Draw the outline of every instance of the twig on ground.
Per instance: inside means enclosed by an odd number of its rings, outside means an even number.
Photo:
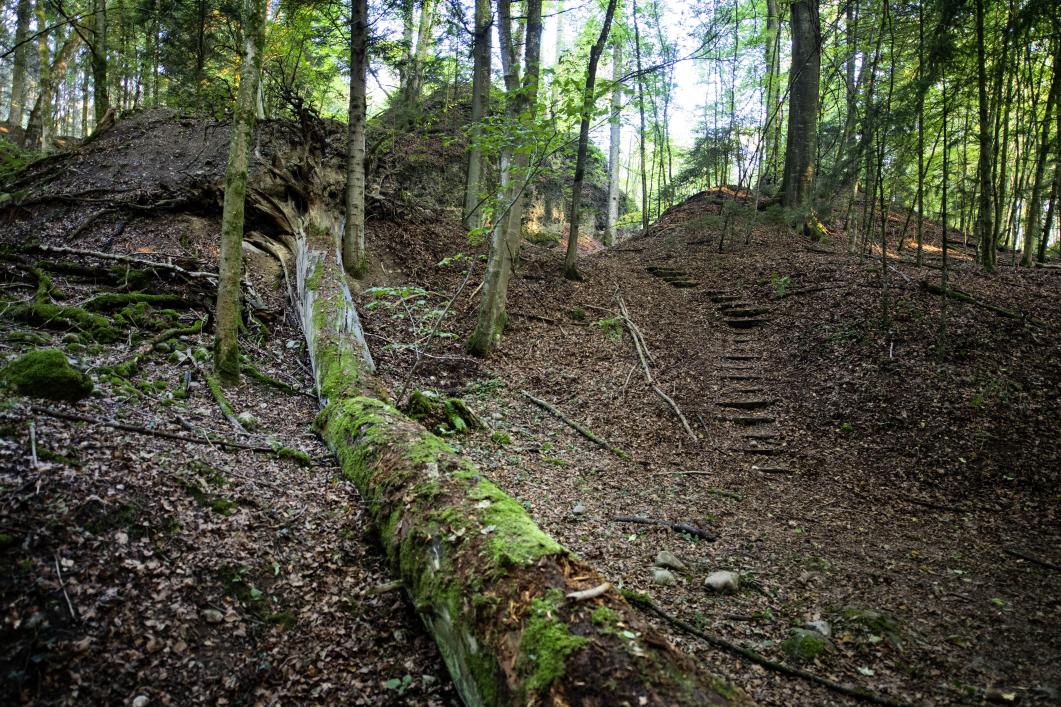
[[[567,417],[551,404],[534,396],[524,389],[519,392],[534,404],[550,413],[577,431],[589,440],[615,454],[623,459],[629,459],[629,455],[625,452],[606,441],[581,424]]]
[[[53,553],[54,562],[58,580],[70,614],[72,619],[78,621],[79,619],[65,586],[65,583],[61,572],[59,559],[58,555]]]
[[[668,521],[656,519],[652,519],[639,516],[619,516],[612,519],[616,522],[630,523],[659,526],[668,528],[679,533],[683,533],[709,541],[713,541],[717,540],[717,535],[711,532],[687,523],[672,523]]]
[[[828,679],[801,669],[792,667],[770,660],[751,650],[732,642],[707,633],[668,613],[659,607],[646,596],[641,594],[625,593],[626,597],[631,603],[656,615],[689,634],[703,640],[713,646],[741,657],[770,670],[792,677],[797,677],[814,683],[840,694],[871,703],[892,706],[900,706],[906,703],[863,689],[840,684]]]
[[[33,468],[39,468],[39,464],[36,445],[36,428],[34,420],[29,420],[29,428],[31,447],[31,457]]]
[[[694,442],[699,441],[686,418],[674,400],[669,396],[656,384],[651,372],[649,364],[651,357],[640,330],[631,318],[621,295],[617,294],[616,298],[620,308],[621,315],[635,344],[639,360],[640,360],[646,381],[655,393],[669,405],[681,422],[684,428]]]

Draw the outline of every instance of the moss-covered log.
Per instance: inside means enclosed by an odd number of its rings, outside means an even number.
[[[297,297],[322,406],[318,429],[366,501],[389,562],[435,640],[466,705],[524,704],[637,705],[704,705],[746,701],[742,694],[671,647],[614,589],[569,596],[605,584],[604,578],[539,529],[524,509],[440,439],[381,399],[386,397],[375,378],[343,269],[338,261],[340,224],[311,205],[307,216],[258,193],[258,206],[289,225],[297,279]]]

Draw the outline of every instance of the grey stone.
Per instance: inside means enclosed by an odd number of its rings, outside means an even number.
[[[237,415],[238,422],[248,431],[255,431],[259,426],[259,421],[251,412],[242,412]]]
[[[655,557],[654,565],[660,567],[682,572],[687,571],[687,566],[676,556],[668,550],[661,550]]]
[[[219,611],[215,609],[207,609],[202,612],[203,619],[208,623],[216,624],[222,622],[225,616]]]
[[[653,570],[653,581],[657,584],[665,586],[673,586],[677,584],[677,580],[674,574],[668,570],[660,567],[655,567]]]
[[[827,638],[831,637],[831,626],[827,621],[820,619],[817,619],[806,622],[802,628],[816,632]]]
[[[704,581],[704,586],[710,590],[719,593],[732,593],[738,591],[740,584],[740,578],[737,573],[729,571],[717,571],[710,574]]]
[[[586,507],[581,503],[577,503],[572,510],[572,514],[577,515],[582,515],[586,513]]]

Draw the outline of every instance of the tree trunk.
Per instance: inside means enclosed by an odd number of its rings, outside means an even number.
[[[614,43],[613,54],[613,78],[614,84],[611,97],[611,103],[608,174],[609,184],[607,217],[604,240],[604,245],[611,246],[616,242],[616,231],[619,214],[619,170],[621,131],[622,86],[619,82],[622,72],[622,44],[617,38]]]
[[[361,332],[357,313],[346,295],[342,269],[335,256],[339,227],[313,196],[307,213],[300,215],[292,204],[271,199],[265,208],[286,218],[295,264],[299,312],[323,409],[318,419],[321,435],[365,500],[390,569],[400,580],[436,644],[465,706],[522,704],[621,705],[636,697],[641,705],[698,705],[746,703],[745,696],[670,646],[599,574],[539,529],[523,507],[485,478],[483,472],[435,436],[377,397],[382,391]],[[595,588],[588,598],[570,594]]]
[[[768,185],[773,185],[776,179],[776,168],[778,145],[775,139],[774,125],[777,120],[779,97],[779,20],[777,0],[766,0],[767,10],[765,44],[766,74],[765,79],[765,117],[763,139],[764,143],[763,166],[760,170],[759,183],[759,192]]]
[[[432,37],[432,32],[434,25],[435,0],[422,0],[416,40],[415,52],[413,50],[405,101],[406,106],[410,108],[419,105],[425,77],[425,69]]]
[[[495,212],[489,253],[476,326],[469,339],[468,350],[475,355],[487,357],[498,344],[507,321],[507,289],[513,266],[518,258],[523,210],[523,196],[529,180],[529,155],[526,150],[516,151],[518,141],[532,129],[536,112],[539,77],[542,24],[542,0],[527,0],[527,30],[524,61],[525,69],[522,86],[518,74],[519,64],[513,39],[510,0],[498,0],[499,37],[506,90],[505,119],[510,132],[500,150],[498,203]]]
[[[792,64],[790,80],[790,105],[783,180],[783,206],[800,210],[809,205],[812,195],[817,147],[817,117],[818,113],[821,36],[817,0],[796,0],[791,6],[792,42]]]
[[[55,57],[50,58],[44,34],[41,38],[40,59],[40,89],[31,112],[26,133],[26,145],[35,145],[39,142],[41,150],[46,152],[50,149],[54,134],[54,105],[56,101],[57,78],[65,75],[69,64],[80,46],[80,37],[77,32],[72,32],[58,45]]]
[[[343,262],[347,272],[355,277],[361,277],[367,269],[367,256],[365,242],[365,144],[366,122],[366,63],[368,36],[367,11],[367,0],[352,0],[350,20],[350,84],[345,205],[346,217],[342,244]]]
[[[92,41],[90,46],[91,62],[93,81],[93,94],[94,116],[97,124],[102,121],[110,106],[108,83],[108,50],[106,0],[94,0],[93,6],[94,14],[92,21]]]
[[[239,383],[240,362],[237,336],[240,323],[240,291],[242,246],[245,202],[248,174],[248,162],[255,125],[257,88],[262,64],[261,50],[264,43],[266,0],[243,0],[242,10],[244,43],[244,53],[240,67],[240,81],[234,115],[225,182],[219,267],[219,279],[215,321],[214,367],[220,381],[228,386]]]
[[[1035,169],[1028,206],[1028,214],[1025,229],[1021,265],[1026,267],[1031,266],[1035,248],[1036,237],[1039,233],[1042,208],[1042,187],[1050,145],[1050,136],[1052,128],[1051,110],[1058,103],[1061,92],[1061,47],[1055,42],[1051,85],[1045,108],[1045,114],[1038,153],[1035,162]]]
[[[31,0],[18,0],[16,15],[15,49],[13,62],[11,91],[8,118],[8,122],[21,128],[26,99],[26,82],[28,71],[30,44],[27,40],[29,36],[30,26],[33,13],[33,5]]]
[[[585,84],[581,108],[579,137],[573,181],[569,221],[569,231],[564,270],[564,276],[569,279],[582,279],[577,269],[577,248],[580,219],[581,196],[588,150],[590,122],[595,104],[595,84],[597,67],[609,34],[617,0],[609,0],[602,29],[590,52]]]
[[[478,229],[483,223],[483,212],[481,208],[481,186],[484,158],[482,147],[482,122],[487,114],[489,101],[492,46],[492,14],[489,0],[475,0],[475,33],[472,50],[473,62],[472,108],[469,141],[468,164],[463,215],[463,225],[466,230]]]
[[[635,36],[635,50],[639,115],[639,142],[641,185],[641,214],[642,230],[647,231],[649,225],[647,171],[645,142],[646,138],[646,121],[644,105],[644,83],[638,15],[637,6],[637,0],[632,0],[632,18]]]
[[[984,0],[976,0],[975,5],[977,44],[978,120],[979,136],[978,174],[980,195],[979,200],[979,213],[975,228],[978,241],[979,258],[982,265],[988,272],[996,268],[997,247],[994,238],[995,234],[993,210],[993,182],[992,177],[994,153],[987,89],[987,73],[984,28]]]

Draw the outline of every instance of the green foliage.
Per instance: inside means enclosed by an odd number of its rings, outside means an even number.
[[[776,272],[771,274],[771,286],[774,292],[775,297],[779,299],[784,297],[791,281],[790,276],[781,276]]]
[[[618,317],[597,320],[595,323],[605,337],[612,341],[617,342],[621,339],[624,325],[622,319]]]
[[[92,379],[70,365],[64,353],[57,349],[38,349],[24,354],[0,371],[0,381],[20,394],[32,397],[69,401],[79,400],[91,394],[93,387]]]

